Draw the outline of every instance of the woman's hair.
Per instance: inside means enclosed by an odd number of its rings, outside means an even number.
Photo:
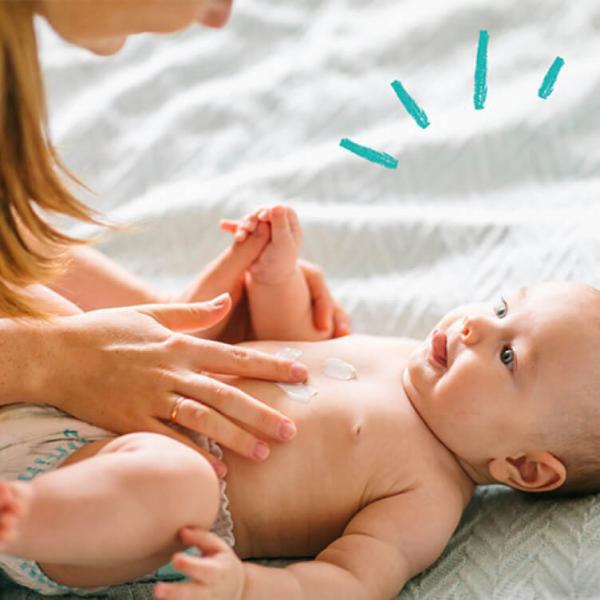
[[[45,98],[33,20],[34,16],[33,3],[28,0],[0,1],[0,316],[46,318],[50,315],[36,308],[31,298],[18,290],[32,283],[48,283],[67,269],[69,249],[73,244],[91,244],[98,238],[80,239],[64,234],[50,224],[38,210],[68,216],[88,223],[119,230],[124,228],[109,223],[96,211],[79,201],[67,188],[67,182],[83,185],[62,163],[49,138]]]

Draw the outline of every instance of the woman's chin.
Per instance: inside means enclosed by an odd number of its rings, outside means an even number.
[[[122,49],[126,42],[128,36],[117,36],[119,37],[114,37],[81,41],[76,43],[81,46],[100,56],[108,56],[116,54],[120,50]]]

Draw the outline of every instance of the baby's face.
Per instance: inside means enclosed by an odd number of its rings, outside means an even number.
[[[550,283],[528,288],[506,298],[488,303],[461,306],[448,314],[435,326],[446,338],[446,366],[435,363],[434,355],[443,354],[444,336],[430,334],[419,349],[411,357],[403,375],[404,388],[415,408],[433,432],[455,455],[475,466],[487,465],[492,458],[517,456],[522,452],[553,449],[547,445],[549,432],[577,428],[577,423],[599,411],[585,399],[595,395],[585,391],[595,381],[599,381],[600,359],[598,336],[600,317],[600,304],[590,287],[574,283]],[[436,339],[437,352],[433,350],[432,337]]]

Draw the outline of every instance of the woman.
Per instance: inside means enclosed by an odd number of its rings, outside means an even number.
[[[78,181],[65,169],[48,139],[44,97],[32,20],[36,13],[43,16],[63,39],[102,55],[115,54],[124,44],[128,35],[141,32],[167,32],[181,29],[195,22],[221,28],[230,16],[231,0],[104,0],[23,0],[19,2],[0,2],[0,123],[2,127],[0,142],[0,315],[0,350],[3,359],[0,369],[0,405],[23,402],[50,404],[80,419],[119,433],[143,430],[162,433],[189,444],[188,440],[162,422],[169,420],[191,428],[250,458],[254,439],[243,428],[254,428],[269,438],[285,441],[294,436],[294,425],[279,414],[229,386],[200,373],[206,371],[282,381],[302,381],[307,371],[300,364],[223,343],[243,340],[247,324],[242,291],[221,307],[196,302],[187,292],[167,303],[106,257],[85,245],[94,240],[78,240],[55,229],[42,217],[44,210],[117,229],[71,195],[58,172]],[[315,324],[321,328],[333,328],[334,336],[349,333],[348,317],[332,300],[320,270],[307,263],[303,264],[313,299]],[[201,422],[181,422],[178,409],[182,395],[205,406]],[[219,331],[221,343],[178,333],[202,330]],[[198,448],[220,472],[222,467],[215,458]]]

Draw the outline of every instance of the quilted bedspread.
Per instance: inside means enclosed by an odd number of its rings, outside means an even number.
[[[600,4],[595,0],[446,1],[350,0],[239,0],[228,28],[216,32],[194,27],[174,35],[132,37],[120,54],[102,59],[62,42],[40,22],[39,29],[53,136],[67,165],[96,192],[81,197],[116,221],[137,225],[135,232],[110,236],[99,248],[164,292],[182,289],[229,240],[216,226],[220,217],[238,217],[257,206],[285,202],[296,208],[306,231],[302,256],[323,266],[332,289],[352,317],[355,332],[423,338],[443,313],[462,302],[495,300],[524,286],[551,279],[574,279],[600,285]],[[402,600],[422,598],[600,598],[600,503],[595,496],[566,500],[531,499],[497,486],[477,492],[447,550],[435,565],[409,583],[399,596]],[[474,75],[479,30],[488,31],[487,97],[483,111],[473,109]],[[397,158],[397,168],[388,170],[339,146],[342,137]],[[429,118],[429,127],[419,127],[389,85],[398,79]],[[537,93],[555,57],[565,59],[552,93],[544,100]],[[115,588],[114,600],[151,598],[148,587]],[[13,588],[0,595],[21,600],[35,596]],[[75,234],[89,233],[85,226],[65,224]]]

